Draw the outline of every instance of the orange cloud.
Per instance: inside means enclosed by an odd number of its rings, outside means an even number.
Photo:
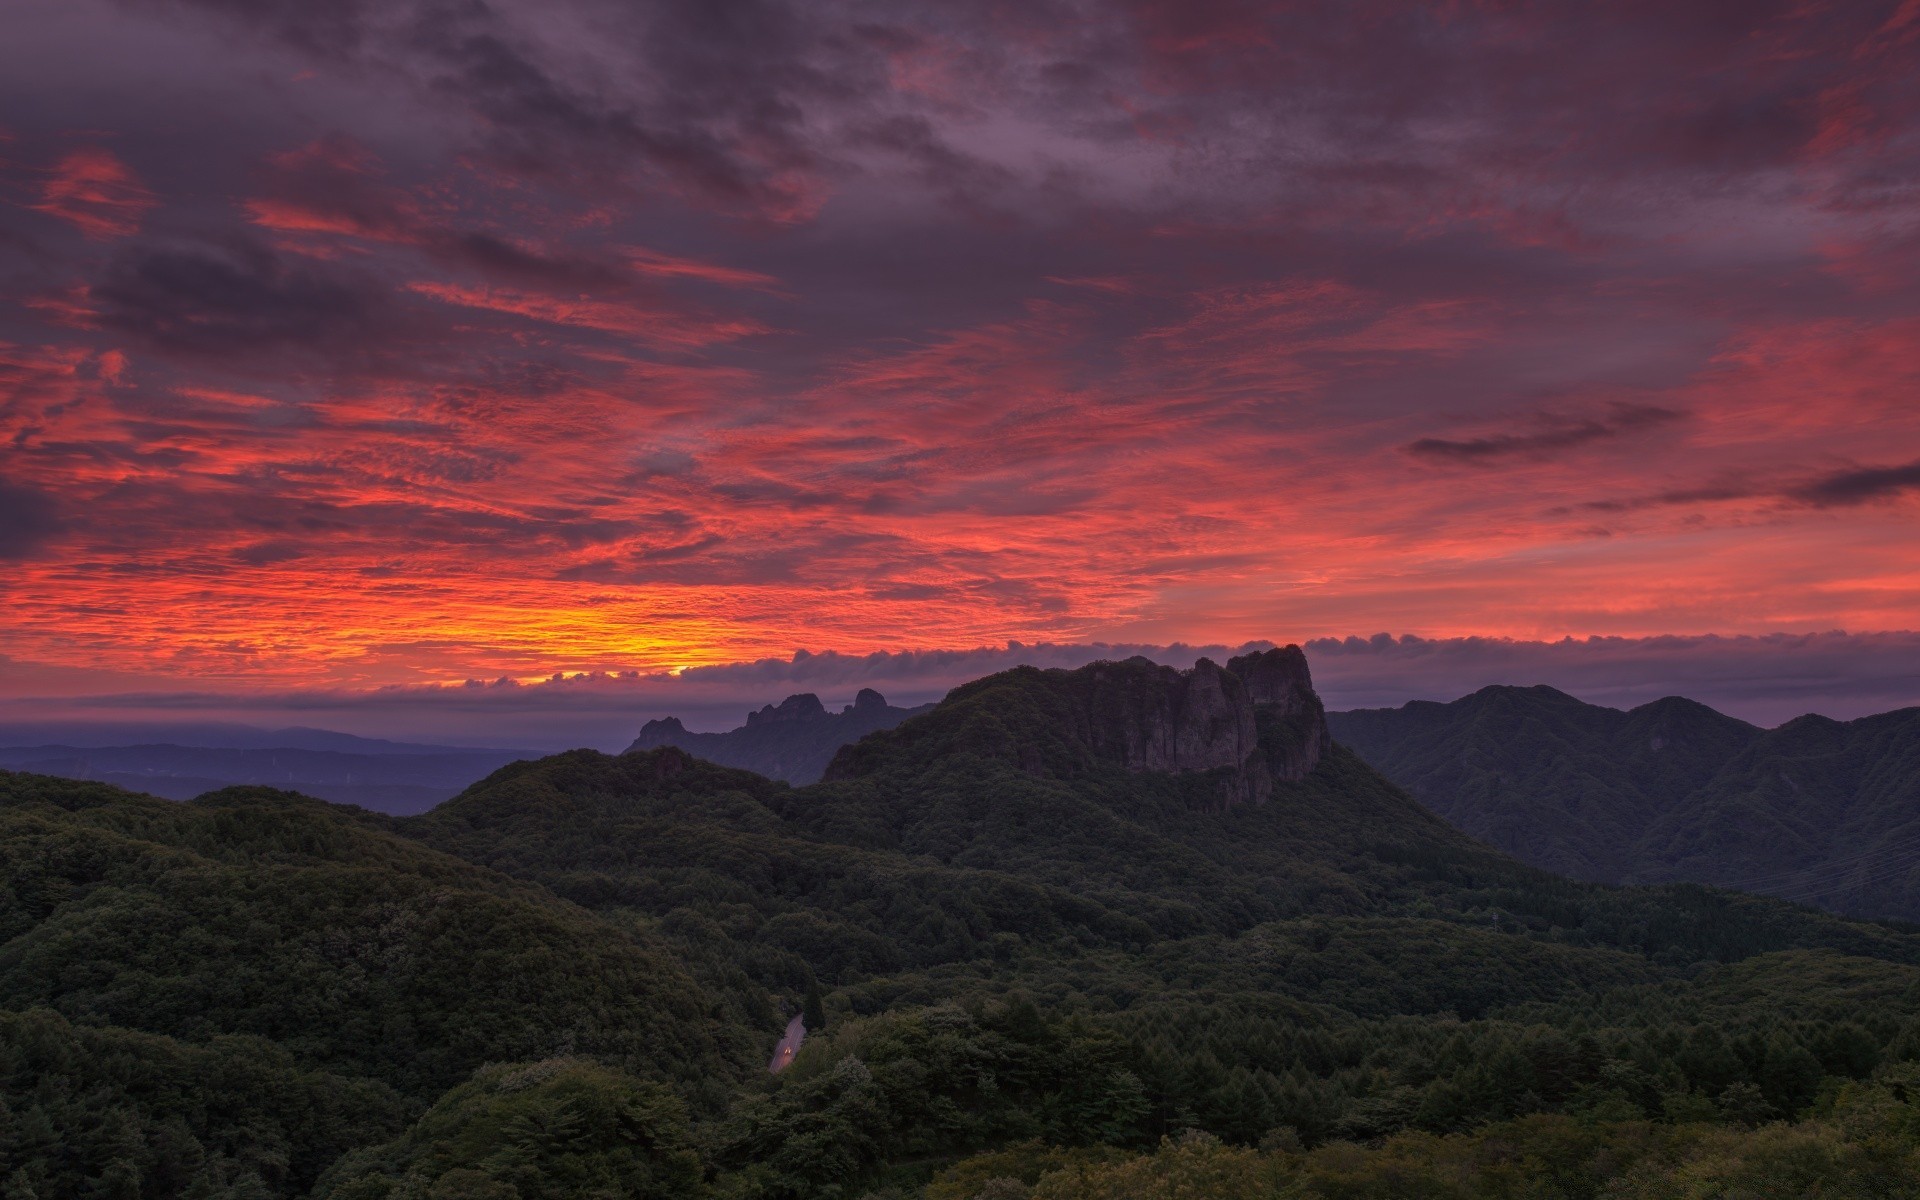
[[[890,10],[886,29],[824,17],[775,32],[603,5],[591,54],[531,36],[502,6],[470,6],[460,38],[413,38],[409,21],[346,22],[298,103],[258,102],[239,137],[178,100],[218,93],[241,105],[292,68],[208,70],[249,52],[181,21],[177,89],[88,86],[102,128],[140,147],[141,180],[108,151],[80,148],[26,185],[1,237],[28,250],[0,315],[0,432],[6,479],[42,532],[8,543],[4,654],[207,679],[353,685],[674,666],[816,650],[1050,641],[1296,638],[1361,631],[1533,635],[1898,626],[1919,610],[1920,250],[1910,69],[1920,3],[1740,8],[1711,23],[1666,7],[1458,5],[1379,23],[1347,4],[1200,7],[1147,0],[1067,29],[1013,7]],[[133,34],[73,20],[72,62],[97,71],[102,37]],[[75,136],[28,112],[7,154]],[[310,28],[269,14],[282,54],[316,54]],[[136,233],[155,200],[168,197],[168,237],[84,243]]]

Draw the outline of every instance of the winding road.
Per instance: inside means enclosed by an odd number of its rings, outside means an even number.
[[[770,1072],[777,1073],[791,1064],[806,1034],[805,1024],[802,1016],[796,1015],[788,1024],[784,1035],[777,1045],[768,1068]]]

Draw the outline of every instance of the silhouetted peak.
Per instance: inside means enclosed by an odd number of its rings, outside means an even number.
[[[808,720],[829,715],[816,694],[803,693],[789,696],[777,706],[769,705],[749,714],[746,719],[749,727],[771,722]]]
[[[1542,684],[1527,685],[1489,684],[1462,698],[1463,700],[1513,698],[1530,698],[1536,700],[1555,700],[1583,704],[1579,699],[1550,685]]]
[[[887,708],[887,702],[884,696],[876,690],[869,688],[862,688],[856,695],[853,706],[854,711],[872,711]]]
[[[627,748],[627,752],[645,751],[677,743],[689,735],[679,717],[669,716],[646,722],[635,739]]]
[[[1295,644],[1230,659],[1227,669],[1247,685],[1250,700],[1256,704],[1275,704],[1289,713],[1317,701],[1304,652]]]

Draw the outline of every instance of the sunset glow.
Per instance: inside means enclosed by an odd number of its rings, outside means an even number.
[[[1038,9],[837,5],[803,24],[783,9],[619,6],[293,6],[33,0],[12,7],[0,117],[0,445],[0,655],[16,665],[134,672],[194,687],[354,687],[717,664],[785,654],[1052,641],[1299,640],[1388,629],[1431,637],[1911,630],[1920,601],[1920,4],[1275,6],[1130,3],[1040,19]]]

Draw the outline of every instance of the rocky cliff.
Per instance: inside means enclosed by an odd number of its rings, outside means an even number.
[[[1233,658],[1225,669],[1204,657],[1185,673],[1138,658],[1122,663],[1089,666],[1089,735],[1095,750],[1133,769],[1183,772],[1231,769],[1235,774],[1230,800],[1259,803],[1270,794],[1272,780],[1296,781],[1306,776],[1332,747],[1323,704],[1313,688],[1306,657],[1297,644]]]
[[[926,755],[963,751],[1014,760],[1029,775],[1073,779],[1105,761],[1138,772],[1213,776],[1193,793],[1193,803],[1222,807],[1266,802],[1273,794],[1276,780],[1302,780],[1331,748],[1323,710],[1298,646],[1235,658],[1232,671],[1204,657],[1185,672],[1141,657],[1092,664],[1075,670],[1016,669],[956,689],[930,717],[844,749],[827,769],[826,779],[857,778],[872,771],[896,749],[911,747]]]
[[[1135,770],[1180,773],[1212,771],[1232,772],[1223,784],[1228,802],[1261,802],[1271,793],[1271,780],[1259,748],[1254,709],[1245,683],[1210,660],[1202,657],[1192,669],[1184,672],[1137,657],[1121,663],[1095,663],[1075,673],[1082,676],[1080,691],[1085,698],[1086,741],[1095,754]]]
[[[1306,657],[1298,645],[1289,645],[1231,659],[1227,669],[1244,683],[1258,718],[1262,741],[1267,751],[1269,768],[1276,778],[1292,781],[1304,778],[1331,749],[1332,741],[1323,703],[1314,690]]]

